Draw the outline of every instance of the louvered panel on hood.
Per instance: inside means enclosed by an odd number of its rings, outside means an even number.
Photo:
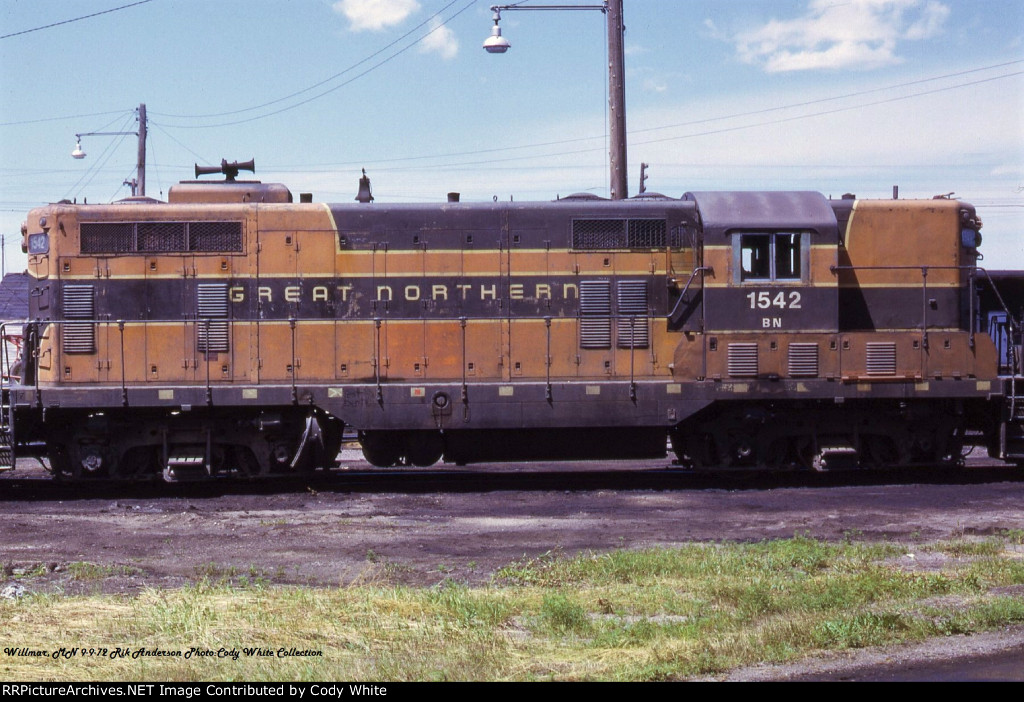
[[[607,280],[587,280],[580,282],[580,347],[586,349],[599,349],[611,347],[611,282]]]
[[[758,373],[758,346],[756,342],[737,342],[728,344],[728,372],[730,377],[756,377]]]
[[[617,332],[618,348],[646,348],[649,344],[647,283],[642,281],[619,281],[617,285],[617,301],[618,309]]]
[[[63,315],[66,320],[93,320],[95,316],[95,293],[93,285],[64,285],[62,289],[62,299]],[[75,353],[88,354],[95,353],[96,348],[95,339],[95,326],[92,321],[82,322],[67,321],[61,327],[62,339],[62,348],[65,353]]]
[[[788,376],[793,377],[817,377],[819,373],[819,348],[817,343],[798,342],[789,344],[788,351]]]
[[[223,283],[206,283],[197,285],[197,329],[198,351],[204,353],[212,353],[227,352],[229,348],[229,312],[228,285]]]

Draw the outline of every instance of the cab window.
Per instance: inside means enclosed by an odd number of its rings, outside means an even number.
[[[734,243],[738,266],[739,282],[754,281],[798,281],[802,279],[803,260],[802,233],[784,232],[786,233],[745,233],[736,235]]]

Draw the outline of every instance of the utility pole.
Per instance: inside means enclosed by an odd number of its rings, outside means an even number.
[[[145,197],[146,150],[147,128],[146,106],[145,103],[140,103],[138,110],[139,125],[138,138],[137,174],[138,188],[138,195]]]
[[[488,53],[503,54],[512,46],[502,34],[499,25],[501,12],[516,11],[579,11],[594,10],[603,12],[607,19],[608,51],[609,108],[610,142],[609,154],[611,199],[620,200],[628,197],[627,178],[627,156],[624,78],[624,46],[623,0],[607,0],[599,5],[496,5],[491,7],[494,23],[491,36],[484,41],[483,47]]]
[[[624,32],[622,0],[607,0],[607,5],[608,41],[610,138],[610,177],[611,199],[618,200],[628,198],[627,179],[627,154],[624,75],[624,55],[623,38]]]
[[[92,132],[75,134],[77,141],[76,147],[72,153],[72,157],[79,160],[85,158],[87,154],[81,147],[81,136],[112,136],[135,135],[138,139],[137,162],[137,175],[136,180],[138,187],[138,196],[145,196],[145,170],[147,127],[146,107],[145,103],[140,103],[138,110],[139,129],[135,132]],[[136,194],[134,187],[132,195]]]

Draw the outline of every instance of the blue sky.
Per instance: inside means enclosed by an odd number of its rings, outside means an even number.
[[[135,161],[135,137],[84,137],[85,160],[71,160],[75,132],[136,130],[133,109],[145,101],[149,114],[147,195],[161,198],[176,181],[191,178],[193,165],[256,158],[257,176],[326,201],[352,201],[361,167],[368,170],[378,202],[442,201],[448,191],[461,191],[464,200],[544,199],[584,190],[607,195],[605,22],[599,12],[507,12],[500,23],[513,48],[503,56],[490,56],[480,48],[491,27],[490,1],[451,0],[154,0],[107,12],[139,0],[0,0],[0,233],[5,234],[8,271],[24,265],[17,231],[29,207],[67,197],[97,203],[125,197]],[[1024,4],[1019,0],[625,0],[629,191],[636,193],[641,161],[650,164],[648,189],[675,196],[694,189],[812,189],[834,196],[890,197],[895,184],[904,198],[950,193],[974,203],[985,222],[984,265],[993,268],[1024,268]]]

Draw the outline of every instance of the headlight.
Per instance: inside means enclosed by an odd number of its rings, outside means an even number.
[[[977,248],[981,242],[981,236],[979,232],[971,228],[963,228],[961,232],[961,244],[964,248],[973,249]]]

